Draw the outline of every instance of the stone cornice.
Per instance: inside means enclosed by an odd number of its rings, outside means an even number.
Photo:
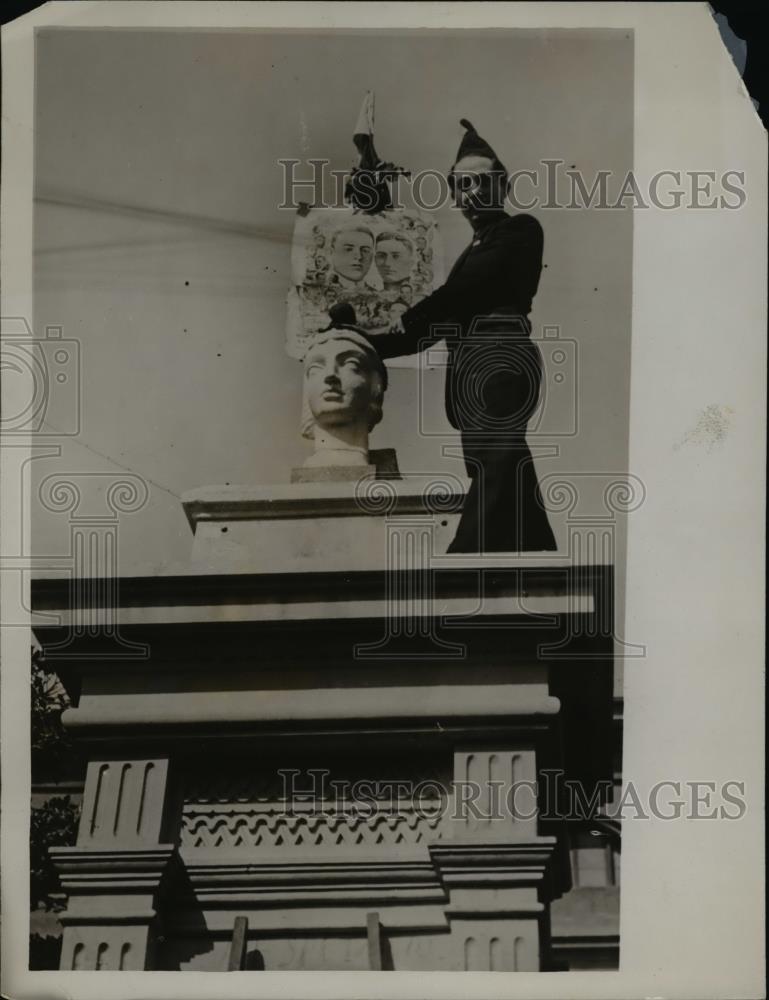
[[[180,627],[234,630],[239,627],[279,630],[305,625],[314,630],[342,626],[347,622],[374,622],[397,616],[399,603],[405,615],[438,618],[458,633],[468,618],[475,633],[484,622],[495,628],[496,623],[530,622],[534,626],[553,625],[557,618],[595,616],[608,623],[611,609],[605,606],[611,592],[611,566],[573,566],[563,559],[518,560],[511,557],[508,565],[487,565],[481,560],[467,558],[460,566],[446,564],[442,558],[423,570],[199,574],[128,578],[108,581],[95,578],[56,578],[31,581],[33,626],[46,645],[61,635],[92,633],[91,646],[115,627],[149,634]],[[425,595],[420,601],[408,601],[400,596],[411,592]],[[105,592],[111,595],[109,606],[105,606]]]
[[[539,837],[535,840],[519,842],[509,841],[453,841],[449,840],[429,845],[430,858],[446,887],[459,886],[465,888],[473,886],[529,885],[538,886],[550,880],[557,848],[556,837]]]
[[[117,589],[118,607],[147,609],[181,604],[232,604],[270,602],[279,593],[286,602],[294,603],[312,600],[321,592],[329,599],[348,600],[351,593],[375,599],[384,595],[387,583],[402,577],[427,576],[435,583],[437,597],[454,597],[477,591],[479,580],[483,580],[484,592],[492,595],[590,593],[611,571],[610,565],[580,565],[562,556],[542,554],[532,558],[499,554],[481,557],[436,556],[429,568],[394,570],[379,568],[343,571],[232,573],[191,572],[173,575],[132,576],[113,579],[60,576],[31,579],[32,611],[51,612],[70,607],[74,596],[78,597],[79,607],[102,606],[104,585],[108,583]]]
[[[328,482],[277,484],[273,486],[213,486],[198,488],[183,495],[182,502],[189,522],[194,532],[198,521],[266,520],[308,518],[377,516],[383,513],[405,515],[442,514],[460,511],[466,494],[467,482],[451,475],[445,483],[426,476],[407,476],[401,481],[368,479],[358,482]]]
[[[161,881],[180,863],[176,847],[170,844],[144,849],[110,849],[83,847],[54,847],[50,849],[50,855],[59,875],[64,892],[149,893],[159,888]]]
[[[111,726],[133,726],[138,722],[159,727],[274,723],[278,724],[317,723],[346,720],[347,727],[352,729],[373,720],[396,719],[437,719],[443,722],[457,717],[487,719],[500,717],[555,716],[560,708],[560,701],[534,686],[530,688],[512,683],[494,685],[396,686],[347,689],[343,703],[335,689],[271,690],[267,696],[260,690],[243,690],[234,704],[229,691],[211,692],[201,695],[194,701],[168,695],[125,694],[110,700],[104,698],[82,699],[79,707],[67,709],[61,719],[69,729]]]
[[[411,859],[379,860],[357,857],[354,851],[341,852],[337,859],[319,861],[310,856],[291,861],[282,860],[262,861],[237,859],[234,852],[221,852],[217,861],[196,857],[197,851],[182,852],[190,885],[202,906],[249,905],[279,913],[285,908],[330,907],[362,907],[384,902],[432,907],[446,905],[446,893],[425,850]]]

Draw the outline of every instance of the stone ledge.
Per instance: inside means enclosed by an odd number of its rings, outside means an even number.
[[[408,719],[441,719],[477,717],[485,720],[501,716],[554,716],[560,709],[560,700],[547,694],[542,685],[521,685],[514,682],[504,685],[472,685],[348,688],[342,692],[338,688],[239,691],[235,703],[230,691],[174,692],[163,694],[124,693],[81,698],[79,706],[66,709],[62,718],[66,727],[72,729],[142,724],[156,726],[281,722]]]
[[[401,480],[366,478],[353,482],[314,482],[261,485],[206,486],[187,492],[182,497],[182,503],[193,533],[200,521],[264,520],[329,517],[376,517],[388,514],[439,514],[460,512],[470,480],[452,475],[442,477],[404,474]]]

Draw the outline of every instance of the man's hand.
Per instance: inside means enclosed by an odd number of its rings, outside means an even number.
[[[395,334],[404,334],[405,330],[400,319],[388,326],[385,326],[370,328],[367,332],[370,336],[375,337],[382,335]]]

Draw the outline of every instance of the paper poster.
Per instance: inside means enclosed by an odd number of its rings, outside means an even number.
[[[342,209],[313,209],[304,216],[297,216],[293,240],[291,270],[292,285],[287,300],[286,346],[289,356],[301,358],[308,339],[329,324],[329,308],[345,301],[354,308],[358,325],[368,332],[386,332],[409,307],[423,299],[444,282],[443,253],[437,226],[427,213],[415,210],[395,209],[371,215],[346,207]]]

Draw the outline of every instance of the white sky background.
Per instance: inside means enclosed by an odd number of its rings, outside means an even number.
[[[35,332],[53,324],[81,343],[83,428],[58,459],[33,463],[38,478],[63,469],[119,472],[123,466],[148,480],[150,499],[143,511],[120,519],[120,574],[149,573],[186,559],[192,539],[177,496],[200,485],[285,482],[309,452],[298,431],[301,367],[284,355],[284,325],[294,213],[282,209],[282,158],[328,158],[335,169],[348,169],[356,158],[351,135],[365,89],[376,92],[376,142],[381,155],[413,170],[448,170],[463,132],[458,118],[469,117],[510,169],[536,169],[543,158],[560,158],[592,179],[597,169],[612,170],[618,188],[632,161],[633,54],[630,32],[521,32],[325,35],[52,30],[38,35],[36,133]],[[539,461],[539,473],[626,472],[633,219],[629,211],[537,211],[545,230],[545,264],[532,318],[536,329],[555,324],[577,345],[578,434],[557,440],[559,455]],[[423,404],[431,430],[445,436],[420,437],[417,372],[394,370],[383,422],[372,437],[372,447],[396,447],[403,471],[465,473],[461,462],[441,457],[441,445],[459,442],[443,416],[443,372],[425,374]],[[63,518],[36,509],[32,541],[38,554],[58,553],[69,542]],[[569,429],[575,402],[569,387],[555,383],[550,366],[545,416],[550,430]],[[448,267],[468,242],[469,226],[446,207],[439,213]],[[65,418],[56,408],[71,405],[63,395],[50,409],[51,423]],[[562,550],[568,544],[565,526],[553,517]],[[599,511],[604,482],[587,503]],[[532,187],[524,180],[519,194],[529,198]],[[96,490],[95,480],[83,483],[85,495]]]

